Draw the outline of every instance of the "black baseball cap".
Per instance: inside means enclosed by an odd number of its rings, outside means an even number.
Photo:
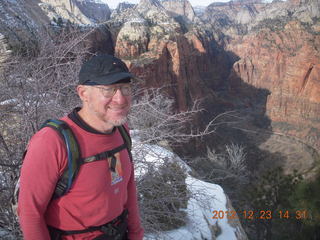
[[[134,75],[130,73],[125,63],[119,59],[111,55],[104,54],[95,56],[94,56],[89,60],[83,64],[80,70],[79,75],[79,85],[109,85],[119,83],[131,82],[131,79],[134,78]]]

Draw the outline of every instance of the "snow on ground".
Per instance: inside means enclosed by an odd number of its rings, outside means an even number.
[[[14,236],[12,236],[10,232],[0,227],[0,239],[7,240],[16,240]]]
[[[11,99],[7,100],[0,102],[0,105],[8,105],[15,104],[19,101],[16,99]]]
[[[188,219],[186,226],[180,228],[172,231],[164,232],[162,236],[157,235],[147,234],[144,239],[147,240],[153,240],[158,239],[167,240],[171,239],[176,240],[181,240],[208,239],[208,240],[212,239],[212,234],[210,229],[216,224],[220,227],[221,231],[220,235],[215,239],[220,240],[230,240],[237,239],[235,233],[235,229],[229,225],[226,218],[215,220],[212,219],[212,211],[217,210],[227,211],[226,206],[226,197],[222,189],[219,185],[211,184],[194,178],[189,175],[186,180],[187,185],[193,196],[189,200],[188,205],[186,210]]]
[[[227,200],[223,190],[219,185],[208,183],[195,178],[190,175],[192,169],[182,160],[175,154],[162,147],[156,145],[146,144],[139,145],[139,142],[134,136],[133,141],[133,146],[139,146],[132,150],[134,159],[144,159],[144,162],[135,162],[135,173],[137,177],[141,176],[146,172],[144,165],[152,163],[153,167],[157,168],[166,161],[174,161],[186,169],[187,174],[186,183],[191,194],[186,211],[187,215],[186,225],[178,229],[170,231],[164,232],[160,235],[146,234],[144,240],[153,240],[158,239],[167,240],[172,239],[177,240],[212,239],[212,233],[210,229],[220,227],[221,232],[216,239],[219,240],[230,240],[237,239],[235,233],[236,229],[229,224],[227,218],[217,219],[212,219],[212,211],[228,211],[226,206]]]
[[[186,169],[187,172],[192,172],[191,168],[176,155],[173,153],[157,145],[146,144],[140,145],[133,137],[133,146],[137,146],[138,144],[138,147],[134,147],[132,150],[132,154],[134,157],[134,159],[139,159],[139,161],[135,162],[135,174],[137,177],[142,176],[145,174],[147,169],[146,166],[147,162],[148,164],[152,163],[153,168],[157,168],[164,164],[165,164],[166,161],[173,161],[178,163],[182,168]],[[144,161],[140,161],[142,159]]]

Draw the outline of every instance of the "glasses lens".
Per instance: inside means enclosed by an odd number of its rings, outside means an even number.
[[[122,94],[122,95],[127,96],[131,95],[131,86],[129,85],[124,85],[122,86],[106,88],[98,87],[97,88],[101,89],[102,93],[105,96],[103,97],[109,98],[113,97],[116,93],[119,88],[120,90]]]
[[[101,88],[103,93],[104,97],[109,98],[115,95],[115,94],[117,90],[117,88],[113,87],[111,88]]]
[[[131,95],[131,86],[129,85],[127,86],[122,86],[120,87],[121,91],[122,94],[126,96]]]

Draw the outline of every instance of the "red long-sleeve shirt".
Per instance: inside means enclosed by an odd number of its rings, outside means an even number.
[[[18,205],[18,215],[25,240],[46,240],[50,239],[48,232],[47,225],[64,230],[80,230],[92,226],[99,226],[112,220],[122,213],[123,209],[128,208],[128,237],[132,240],[138,240],[143,238],[143,230],[141,226],[136,193],[136,187],[134,179],[134,170],[126,149],[119,151],[117,169],[118,176],[112,178],[107,159],[82,165],[69,193],[58,199],[51,200],[57,182],[67,164],[67,154],[64,142],[55,130],[46,127],[35,134],[31,140],[21,169],[20,186]],[[65,116],[62,120],[66,121],[72,129],[79,143],[82,157],[88,157],[104,151],[110,150],[123,144],[123,140],[118,130],[110,134],[99,134],[90,132],[80,127],[69,118]],[[63,239],[91,239],[101,234],[100,231],[95,232],[64,236]]]

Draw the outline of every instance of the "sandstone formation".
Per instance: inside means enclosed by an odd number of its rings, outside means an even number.
[[[227,3],[211,4],[202,18],[216,30],[215,37],[229,54],[230,58],[235,60],[230,74],[227,79],[228,97],[223,99],[234,104],[238,110],[252,114],[246,115],[247,123],[242,128],[258,131],[262,128],[280,136],[285,136],[296,140],[296,145],[291,142],[287,146],[284,141],[271,137],[269,138],[280,142],[288,148],[300,149],[299,140],[319,151],[320,149],[320,86],[319,77],[320,55],[319,48],[320,44],[319,29],[319,0],[300,2],[277,2],[270,4],[264,4],[258,1],[247,1]],[[286,168],[291,169],[300,164],[298,169],[304,172],[309,171],[314,165],[314,159],[311,163],[308,159],[313,159],[312,154],[305,152],[301,159],[295,158],[294,150],[290,153],[281,152],[285,155],[281,161],[285,163]],[[264,143],[270,140],[258,141],[263,145],[265,150],[272,152],[277,148],[271,143],[267,149]]]
[[[286,23],[283,30],[274,32],[269,29],[263,29],[256,33],[250,34],[244,37],[236,43],[231,42],[227,47],[242,59],[234,65],[234,70],[241,79],[245,82],[256,87],[268,89],[271,93],[268,98],[266,109],[268,115],[273,121],[290,123],[297,126],[314,127],[319,129],[320,99],[320,87],[319,83],[320,65],[319,59],[320,55],[317,47],[320,43],[320,38],[309,32],[297,21],[291,21]],[[292,38],[296,35],[301,36],[298,38]]]
[[[10,58],[12,53],[23,53],[37,48],[37,41],[41,39],[40,35],[43,35],[43,31],[52,30],[52,18],[43,11],[43,3],[39,0],[30,0],[26,1],[20,0],[2,0],[0,3],[0,63]],[[113,53],[114,51],[114,44],[109,30],[102,26],[97,28],[87,37],[91,41],[86,45],[93,51]],[[86,19],[82,13],[80,19]],[[83,31],[87,31],[87,28],[83,27]],[[58,4],[56,0],[53,4]],[[61,4],[64,3],[60,1]]]
[[[41,0],[41,2],[40,6],[44,12],[48,15],[49,19],[53,19],[52,20],[61,18],[62,19],[66,21],[67,20],[74,23],[79,24],[91,24],[90,20],[87,16],[83,15],[79,8],[75,5],[74,1],[65,0],[61,1],[47,0]]]
[[[236,55],[240,60],[234,64],[234,73],[241,81],[257,88],[263,88],[270,91],[266,104],[266,115],[271,119],[274,130],[304,139],[307,143],[320,150],[320,143],[314,136],[319,135],[320,119],[320,94],[319,75],[320,53],[318,47],[320,43],[319,30],[319,21],[315,19],[317,13],[312,6],[317,3],[319,7],[319,2],[313,1],[310,6],[306,2],[297,6],[286,2],[281,2],[268,8],[260,6],[258,8],[256,3],[249,4],[250,8],[255,10],[256,14],[246,30],[248,33],[244,35],[237,33],[224,32],[230,39],[226,45],[226,49]],[[229,78],[231,85],[235,80],[234,75]],[[269,18],[266,18],[265,11],[268,11]],[[224,7],[229,10],[229,5]],[[286,123],[284,128],[282,123]],[[218,10],[221,11],[221,5]],[[230,16],[230,19],[236,19]],[[283,15],[286,11],[287,15]]]
[[[110,19],[111,12],[107,4],[98,1],[92,0],[75,0],[74,2],[81,12],[91,20],[91,22],[96,23],[102,23]]]
[[[174,0],[162,0],[161,3],[163,6],[168,12],[172,17],[183,17],[184,20],[190,22],[194,21],[195,17],[195,14],[193,9],[189,1],[187,0],[178,0],[180,1]]]
[[[132,57],[136,57],[143,53],[147,51],[149,39],[149,31],[146,20],[142,18],[136,18],[132,19],[124,24],[118,34],[115,51],[119,57],[124,58]]]
[[[204,47],[198,36],[194,33],[182,34],[182,28],[180,24],[172,18],[159,1],[151,0],[143,0],[135,8],[127,9],[119,15],[109,21],[110,26],[115,26],[115,23],[121,23],[117,34],[115,50],[116,55],[126,60],[131,67],[132,71],[144,79],[147,79],[146,86],[160,87],[164,86],[169,94],[177,99],[177,109],[182,110],[186,110],[199,98],[203,96],[203,88],[199,87],[202,83],[199,76],[199,71],[205,67],[203,54],[205,53]],[[199,64],[194,60],[199,59]],[[190,61],[192,57],[194,61]]]
[[[136,5],[135,4],[131,4],[126,2],[122,2],[118,4],[117,8],[112,11],[111,18],[114,18],[123,11],[127,9],[132,8]]]
[[[10,56],[12,52],[19,51],[23,51],[23,49],[27,47],[31,47],[31,48],[35,46],[35,40],[38,35],[40,30],[42,26],[48,24],[49,20],[47,16],[42,12],[38,5],[39,1],[37,0],[26,1],[18,0],[14,1],[6,0],[1,0],[0,5],[0,62],[4,61]]]
[[[42,3],[38,5],[42,8],[42,9],[48,16],[51,20],[55,18],[56,19],[61,18],[65,21],[69,21],[76,24],[82,24],[86,25],[91,24],[104,22],[110,18],[111,11],[107,5],[93,0],[58,0],[60,1],[52,0],[41,0]]]

